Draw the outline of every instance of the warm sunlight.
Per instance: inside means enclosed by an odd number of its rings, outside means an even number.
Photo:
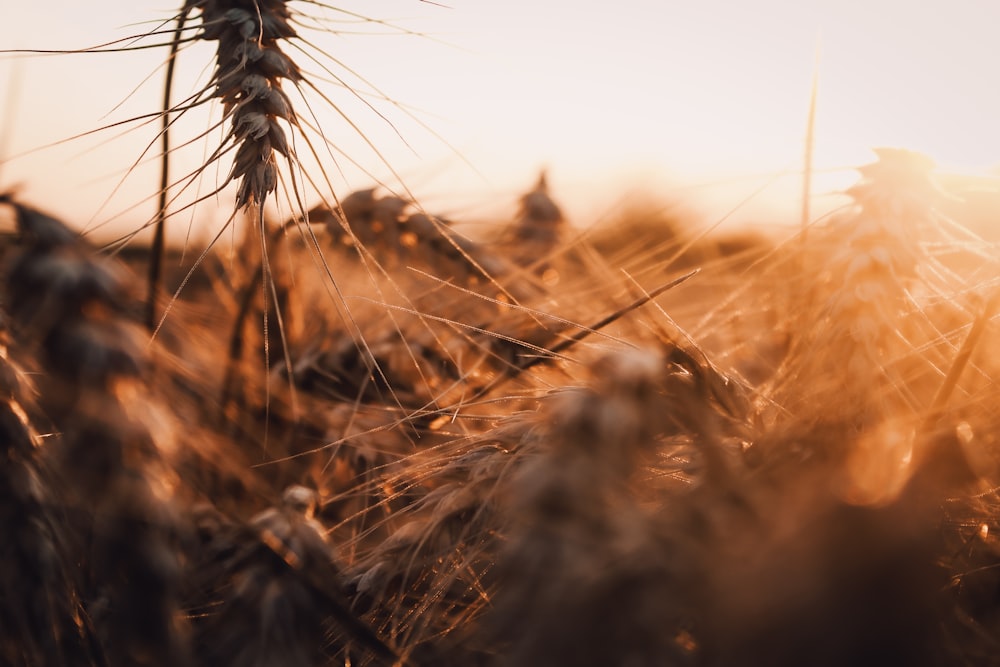
[[[6,3],[0,32],[0,665],[90,667],[480,667],[997,665],[1000,648],[1000,310],[1000,3],[996,0],[343,0],[38,0]]]
[[[794,176],[776,177],[780,172],[800,170],[812,76],[819,73],[814,155],[818,195],[853,178],[844,168],[868,161],[874,146],[902,146],[931,155],[943,169],[980,172],[1000,163],[1000,89],[994,83],[1000,48],[993,31],[1000,22],[1000,5],[984,2],[869,2],[715,1],[679,4],[636,0],[619,3],[458,2],[449,7],[406,0],[378,3],[378,16],[426,37],[404,35],[381,25],[338,23],[342,35],[303,34],[356,73],[315,71],[365,90],[373,85],[395,102],[370,97],[362,104],[335,86],[327,87],[364,136],[313,99],[319,119],[348,158],[336,157],[350,188],[363,187],[375,177],[396,188],[401,177],[414,192],[438,206],[488,208],[498,195],[511,198],[545,166],[575,221],[590,223],[622,195],[640,189],[689,200],[713,217],[740,206],[736,219],[758,219],[799,187]],[[0,86],[9,96],[3,113],[4,151],[10,156],[158,108],[165,48],[124,54],[6,58],[0,61]],[[156,134],[149,126],[124,135],[125,127],[10,160],[0,172],[7,183],[23,182],[37,199],[58,199],[60,210],[83,210],[99,219],[122,213],[137,203],[153,170],[128,177],[112,203],[97,209]],[[15,48],[77,48],[125,36],[149,27],[149,14],[166,17],[170,8],[144,3],[61,3],[18,3],[0,29],[0,43]],[[178,100],[208,76],[191,51],[178,59]],[[194,135],[210,126],[204,117],[186,126]],[[191,165],[202,159],[203,145],[189,150]],[[361,12],[374,13],[371,3],[351,3]]]

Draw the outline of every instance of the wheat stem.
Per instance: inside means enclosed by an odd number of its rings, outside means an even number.
[[[165,230],[167,214],[169,181],[171,106],[172,89],[177,55],[191,3],[187,2],[177,18],[169,53],[164,84],[163,111],[161,119],[161,142],[162,148],[160,170],[160,181],[155,229],[150,255],[145,323],[150,332],[154,332],[158,323],[157,318],[156,300],[160,289],[165,248]]]

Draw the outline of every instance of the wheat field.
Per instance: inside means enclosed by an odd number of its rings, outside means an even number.
[[[334,191],[321,160],[329,139],[308,104],[335,104],[316,76],[308,40],[297,41],[319,3],[272,0],[187,0],[176,16],[145,36],[182,68],[185,44],[211,45],[210,79],[193,96],[154,112],[162,173],[152,243],[99,243],[81,231],[86,220],[60,220],[10,189],[0,199],[13,230],[2,238],[0,397],[0,665],[298,667],[336,665],[822,666],[1000,664],[1000,413],[997,409],[998,254],[954,213],[961,192],[940,179],[930,159],[902,148],[879,148],[845,194],[849,204],[788,234],[700,230],[656,206],[623,208],[596,228],[573,227],[543,172],[506,218],[478,228],[432,211],[382,183],[351,192]],[[222,207],[227,224],[212,243],[171,247],[165,234],[192,206]],[[178,117],[199,106],[216,110],[213,130],[191,138],[170,131]],[[208,147],[196,172],[171,174],[171,157],[189,141]]]

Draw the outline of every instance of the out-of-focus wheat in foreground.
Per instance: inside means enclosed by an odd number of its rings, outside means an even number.
[[[212,246],[154,297],[171,305],[154,337],[143,327],[144,304],[133,273],[151,260],[140,251],[123,260],[100,252],[63,223],[10,193],[0,199],[16,227],[2,242],[0,393],[0,662],[11,665],[232,665],[238,667],[348,665],[1000,665],[1000,516],[995,365],[998,256],[943,211],[950,197],[926,159],[900,149],[880,149],[848,193],[853,204],[794,237],[696,235],[656,212],[627,211],[606,227],[581,232],[568,225],[543,176],[494,236],[462,234],[462,221],[433,215],[405,197],[373,187],[294,211],[279,224],[256,207],[278,188],[275,153],[294,160],[285,135],[302,131],[277,79],[299,83],[301,74],[273,41],[293,37],[284,3],[189,3],[184,12],[202,12],[201,38],[220,42],[215,88],[230,124],[223,145],[236,154],[237,203],[255,214],[243,251],[229,257]]]
[[[534,219],[543,181],[499,239],[471,240],[403,201],[369,191],[343,198],[343,210],[310,212],[319,243],[289,234],[271,260],[275,300],[239,284],[254,277],[254,259],[232,265],[210,254],[151,344],[136,324],[141,312],[126,265],[98,255],[62,223],[8,196],[18,232],[5,242],[4,325],[4,589],[0,646],[6,664],[322,665],[327,664],[703,664],[708,665],[989,664],[996,652],[997,520],[993,328],[995,256],[937,212],[931,167],[904,151],[883,150],[851,191],[854,206],[791,242],[688,240],[675,224],[624,221],[583,236],[551,235],[552,216]],[[314,253],[321,252],[351,308],[347,318],[325,294]],[[262,325],[280,321],[286,353],[267,352]],[[693,266],[700,272],[652,300],[643,296]],[[520,252],[528,242],[544,243],[533,260]]]

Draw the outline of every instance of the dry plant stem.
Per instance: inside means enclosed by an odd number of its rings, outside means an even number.
[[[1000,305],[1000,290],[996,290],[989,298],[984,307],[982,312],[976,320],[958,352],[934,398],[928,413],[927,426],[931,428],[943,412],[948,401],[990,321]]]
[[[808,227],[811,221],[811,201],[813,158],[813,154],[815,142],[815,127],[816,107],[818,88],[818,53],[817,56],[817,64],[813,76],[810,94],[810,99],[806,130],[803,174],[801,212],[801,226],[802,242],[805,244]]]
[[[165,76],[163,106],[161,121],[161,142],[162,146],[157,216],[149,263],[148,292],[146,307],[146,325],[150,332],[154,332],[157,325],[156,298],[159,291],[162,278],[162,269],[165,247],[165,230],[168,201],[170,148],[170,116],[173,79],[177,55],[191,4],[187,2],[176,20],[176,26],[170,48]]]
[[[553,354],[557,354],[569,348],[595,332],[613,323],[626,314],[642,306],[668,291],[682,284],[699,273],[699,269],[695,269],[667,283],[656,288],[625,307],[603,318],[593,325],[578,332],[568,339],[561,342],[550,349]],[[525,367],[529,367],[540,360],[529,360]]]
[[[259,285],[264,278],[265,267],[263,258],[257,264],[253,273],[243,291],[229,340],[227,364],[222,386],[222,392],[220,398],[220,409],[223,416],[232,398],[232,391],[236,376],[238,363],[242,358],[244,349],[243,330]],[[295,220],[291,220],[273,231],[266,240],[267,248],[274,249],[290,228],[299,223]],[[275,308],[281,307],[276,302]]]
[[[525,358],[520,362],[516,364],[506,373],[499,375],[493,380],[476,391],[470,400],[473,402],[484,397],[498,387],[527,370],[564,352],[594,333],[613,323],[625,315],[643,306],[662,294],[682,284],[697,274],[699,270],[695,269],[653,290],[624,307],[608,315],[589,327],[583,328],[572,336],[563,340],[547,349],[548,355],[537,355]],[[450,410],[443,410],[440,414],[448,414]]]

